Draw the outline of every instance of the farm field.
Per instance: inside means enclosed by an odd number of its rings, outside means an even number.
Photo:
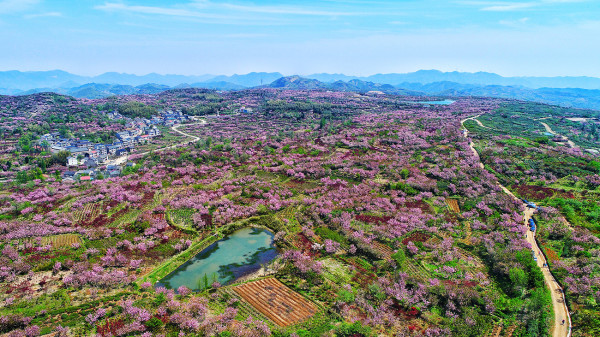
[[[409,104],[404,96],[313,90],[278,90],[261,88],[228,93],[199,89],[181,89],[143,96],[121,96],[78,102],[92,109],[142,100],[144,105],[199,113],[211,106],[232,113],[241,106],[252,107],[253,112],[201,115],[206,122],[182,125],[178,129],[198,138],[189,143],[165,136],[163,145],[173,148],[129,155],[129,164],[120,176],[90,181],[67,181],[49,171],[45,179],[3,182],[6,193],[0,194],[0,332],[14,335],[121,336],[373,336],[548,336],[556,325],[552,315],[554,303],[524,235],[529,229],[523,223],[524,203],[503,192],[499,183],[521,198],[537,203],[533,218],[538,227],[536,237],[554,275],[563,286],[572,315],[574,336],[592,336],[595,330],[597,265],[594,253],[598,245],[599,163],[592,153],[544,138],[544,128],[537,118],[577,118],[579,111],[490,98],[464,98],[447,105]],[[31,151],[19,166],[24,173],[48,157]],[[253,249],[244,250],[231,237],[235,232]],[[31,97],[10,98],[10,104],[25,104]],[[56,165],[51,170],[67,169]]]
[[[277,324],[281,326],[287,326],[299,323],[309,318],[315,314],[318,309],[314,304],[307,300],[297,293],[291,290],[274,278],[269,278],[247,283],[234,287],[233,290],[260,312]]]

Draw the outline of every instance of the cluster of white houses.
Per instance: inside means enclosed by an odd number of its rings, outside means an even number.
[[[121,167],[117,165],[105,165],[107,167],[99,168],[94,165],[88,167],[85,169],[81,169],[77,171],[67,171],[63,172],[62,177],[63,181],[67,182],[70,181],[89,181],[94,180],[101,176],[104,178],[111,178],[120,176],[122,171]],[[132,166],[135,165],[131,162],[127,162],[124,166]]]
[[[84,162],[91,160],[97,164],[106,162],[112,156],[120,156],[133,150],[137,144],[143,143],[152,138],[161,135],[160,130],[155,126],[143,127],[145,128],[127,130],[117,133],[117,140],[109,144],[100,144],[94,143],[88,140],[62,138],[58,132],[47,134],[40,137],[40,145],[49,146],[51,151],[55,153],[62,151],[68,151],[71,155],[68,159],[68,166],[77,166],[88,163]]]
[[[56,153],[62,151],[67,151],[71,154],[67,159],[67,164],[72,167],[84,165],[89,168],[95,167],[108,161],[110,157],[117,157],[125,154],[131,151],[139,144],[144,143],[150,139],[162,135],[157,125],[171,126],[189,121],[190,117],[184,114],[180,111],[161,111],[160,114],[151,118],[128,118],[115,111],[107,113],[107,117],[113,120],[122,119],[126,121],[125,126],[125,130],[116,133],[117,140],[109,144],[100,144],[94,143],[88,140],[76,139],[70,139],[62,137],[59,132],[55,132],[43,135],[39,140],[39,145],[49,148],[51,152]]]

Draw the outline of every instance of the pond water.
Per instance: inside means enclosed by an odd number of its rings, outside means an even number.
[[[159,281],[155,286],[162,286],[172,289],[176,289],[183,285],[193,290],[201,290],[205,288],[205,278],[210,286],[215,279],[224,285],[229,283],[242,276],[258,271],[262,264],[269,262],[277,256],[277,252],[273,244],[273,233],[265,229],[253,228],[243,228],[212,244]]]
[[[424,101],[418,102],[416,103],[423,104],[440,105],[449,105],[455,102],[456,101],[450,100],[443,100],[439,101]]]

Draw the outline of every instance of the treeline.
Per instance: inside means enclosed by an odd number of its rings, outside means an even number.
[[[191,108],[183,107],[181,110],[184,114],[198,116],[217,114],[217,113],[226,109],[228,104],[223,103],[211,102],[199,104]]]
[[[139,117],[144,118],[150,118],[153,116],[159,114],[156,108],[152,106],[147,105],[140,102],[132,101],[118,106],[118,112],[123,115],[131,118],[135,118]]]
[[[319,115],[329,116],[330,115],[335,115],[334,105],[330,103],[318,103],[307,101],[289,102],[282,100],[268,100],[259,107],[261,111],[268,114],[276,114],[285,118],[291,118],[299,120],[304,119],[308,113],[313,113]]]

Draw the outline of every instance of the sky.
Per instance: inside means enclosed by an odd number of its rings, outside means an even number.
[[[254,71],[280,72],[284,74],[340,73],[363,76],[379,73],[404,73],[424,69],[436,69],[444,71],[493,72],[506,76],[600,76],[600,0],[530,0],[526,1],[450,0],[341,0],[251,1],[229,0],[102,0],[0,0],[0,70],[34,71],[59,69],[82,75],[96,75],[110,71],[138,74],[152,73],[194,75],[210,74],[221,75],[242,74]]]

